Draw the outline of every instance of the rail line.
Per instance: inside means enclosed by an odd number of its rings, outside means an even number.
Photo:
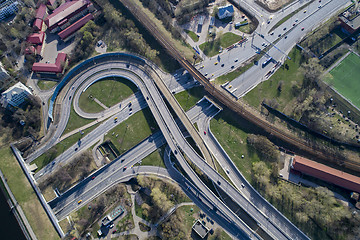
[[[350,160],[341,159],[331,154],[327,153],[322,150],[316,149],[308,145],[305,141],[287,133],[255,115],[249,111],[243,106],[232,96],[211,84],[209,80],[204,76],[173,46],[171,42],[168,41],[144,12],[130,0],[120,0],[125,7],[130,11],[135,18],[137,18],[168,52],[175,59],[198,81],[202,84],[207,92],[213,97],[219,101],[224,105],[241,116],[241,117],[262,129],[273,137],[277,138],[284,142],[293,146],[311,156],[322,160],[326,162],[331,162],[356,172],[360,172],[360,163]]]

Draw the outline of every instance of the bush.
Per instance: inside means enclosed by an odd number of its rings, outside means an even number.
[[[258,135],[253,134],[249,134],[247,137],[247,143],[255,149],[260,158],[260,159],[271,162],[275,162],[278,161],[280,155],[277,147],[269,140],[266,137]]]

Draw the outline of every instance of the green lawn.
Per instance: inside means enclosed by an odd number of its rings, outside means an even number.
[[[48,90],[55,86],[58,82],[56,81],[50,81],[42,80],[38,80],[38,84],[37,82],[38,87],[42,90]]]
[[[77,133],[72,135],[63,140],[51,148],[46,152],[33,161],[32,163],[36,163],[37,167],[38,167],[37,171],[44,167],[45,166],[66,150],[73,145],[82,137],[80,133],[79,132]],[[99,123],[87,129],[83,130],[83,136],[84,136],[96,128],[99,124]]]
[[[200,45],[199,44],[199,48],[204,52],[205,56],[206,54],[209,58],[218,54],[220,49],[220,45],[222,48],[226,48],[239,41],[243,38],[242,37],[233,33],[229,32],[226,33],[217,38],[213,41],[206,42]]]
[[[165,149],[165,147],[163,146],[160,148],[159,148],[143,159],[141,165],[146,166],[157,166],[165,168],[165,165],[163,159],[163,153]]]
[[[360,73],[360,57],[353,53],[351,53],[337,66],[329,72],[329,74],[325,77],[325,81],[327,82],[341,94],[359,108],[360,108],[360,77],[359,79]]]
[[[226,109],[225,109],[214,117],[210,122],[211,130],[214,135],[237,167],[247,180],[251,182],[251,169],[253,163],[259,161],[257,154],[248,146],[246,141],[248,133],[246,131],[248,130],[245,126],[238,122],[232,112]],[[244,154],[244,158],[240,157]]]
[[[103,110],[103,108],[97,104],[94,100],[95,97],[97,99],[106,106],[110,107],[116,104],[125,99],[137,91],[137,87],[130,81],[126,79],[118,77],[110,77],[94,83],[90,86],[86,91],[81,94],[79,101],[79,105],[81,109],[87,112],[93,113],[94,112],[98,112]]]
[[[185,30],[185,31],[194,42],[198,42],[199,40],[199,36],[198,38],[197,34],[192,31],[188,30]]]
[[[311,51],[312,51],[319,56],[334,46],[342,41],[342,38],[336,33],[341,31],[339,30],[337,31],[333,31],[328,35],[311,46],[310,47]]]
[[[203,97],[204,97],[205,92],[203,87],[195,87],[179,93],[175,94],[175,97],[176,99],[184,110],[185,111],[187,111],[192,107]]]
[[[244,66],[239,67],[233,71],[226,74],[222,75],[217,78],[216,77],[215,83],[220,85],[233,80],[249,69],[249,68],[253,66],[253,63],[249,63]]]
[[[256,86],[255,88],[245,95],[243,99],[252,106],[260,110],[262,101],[266,98],[267,99],[276,99],[279,104],[277,109],[283,112],[286,107],[291,107],[291,103],[294,99],[292,92],[292,88],[293,84],[298,83],[296,84],[301,85],[303,78],[303,74],[299,71],[301,56],[301,52],[298,48],[294,48],[289,54],[292,60],[286,60],[284,64],[288,64],[288,70],[284,67],[282,67],[276,71],[274,75],[271,76],[269,80],[263,82]],[[280,81],[283,81],[283,84],[281,94],[277,89]]]
[[[128,119],[109,131],[107,135],[105,135],[105,140],[111,140],[111,141],[117,150],[119,155],[127,151],[133,147],[141,141],[149,136],[154,132],[158,130],[158,126],[149,108],[146,108],[134,114]]]
[[[70,132],[87,124],[95,120],[91,119],[86,119],[79,116],[75,111],[73,107],[73,105],[71,105],[71,110],[68,122],[65,129],[63,133],[63,135]]]
[[[19,203],[27,218],[34,232],[38,239],[60,239],[45,212],[36,195],[16,159],[13,155],[9,147],[5,147],[0,149],[0,168],[7,180],[7,182],[16,199]]]

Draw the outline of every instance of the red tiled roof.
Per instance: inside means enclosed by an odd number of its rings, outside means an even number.
[[[66,60],[67,55],[64,53],[59,53],[54,64],[40,63],[34,63],[32,67],[32,71],[37,72],[42,72],[57,73],[61,73],[63,69],[63,67],[62,65]]]
[[[76,11],[89,4],[89,1],[87,0],[79,0],[77,1],[72,1],[66,2],[54,10],[52,14],[48,16],[45,20],[45,23],[49,28],[57,24],[71,14]]]
[[[358,177],[341,171],[327,166],[301,157],[296,156],[293,161],[292,165],[293,169],[301,172],[307,175],[309,175],[345,188],[356,192],[360,192],[360,178]]]
[[[46,12],[46,5],[42,4],[40,4],[40,5],[36,11],[35,18],[38,19],[44,19]]]
[[[33,29],[37,31],[41,30],[43,21],[43,20],[38,18],[36,19],[35,20],[33,24]]]
[[[38,33],[34,33],[28,36],[27,40],[29,43],[36,44],[42,44],[43,41],[45,36],[44,32],[40,32]]]
[[[65,29],[58,34],[62,40],[63,40],[75,32],[83,26],[89,21],[93,19],[94,19],[93,15],[89,13],[85,16],[77,21],[76,22]]]

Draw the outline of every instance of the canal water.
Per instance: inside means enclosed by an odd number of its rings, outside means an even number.
[[[4,193],[1,188],[0,191],[0,239],[13,240],[26,240],[25,236],[24,236],[20,227],[16,219],[11,211],[9,206],[4,195]]]

